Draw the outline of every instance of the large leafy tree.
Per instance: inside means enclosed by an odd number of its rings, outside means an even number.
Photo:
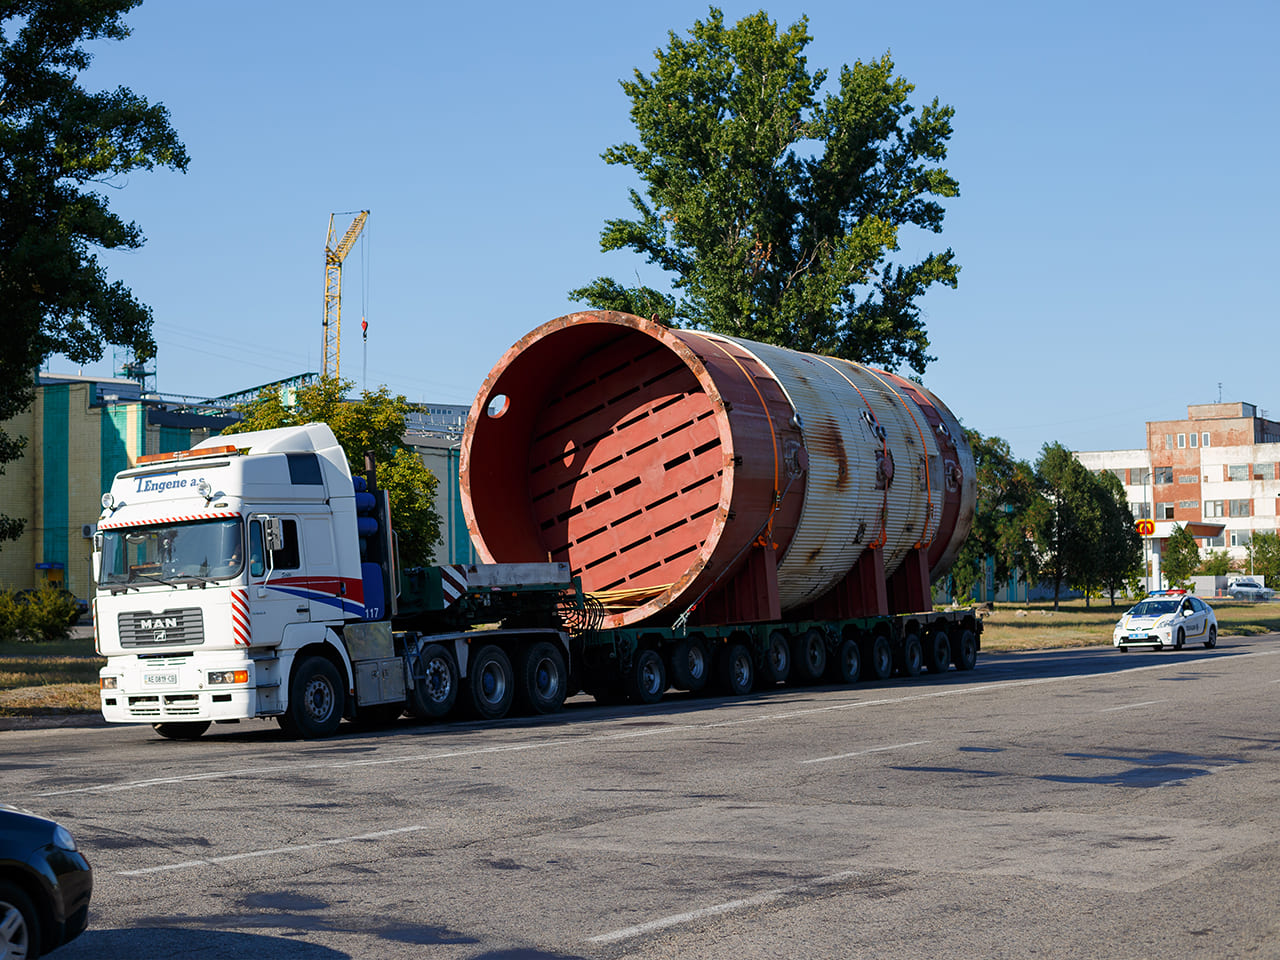
[[[1274,533],[1253,533],[1249,546],[1249,573],[1264,577],[1267,584],[1273,587],[1280,582],[1280,536]]]
[[[1039,574],[1039,558],[1032,534],[1042,523],[1049,508],[1030,463],[1015,459],[1007,442],[998,436],[987,437],[975,430],[965,430],[975,459],[977,482],[977,496],[972,530],[961,549],[951,571],[956,596],[968,596],[981,579],[988,559],[993,564],[995,581],[1004,582],[1016,574],[1021,581],[1033,582]]]
[[[1048,502],[1048,509],[1040,518],[1035,534],[1042,561],[1041,576],[1054,587],[1054,607],[1058,608],[1063,584],[1087,591],[1098,584],[1099,568],[1096,554],[1100,523],[1094,476],[1064,446],[1055,442],[1045,444],[1035,466],[1035,471]]]
[[[5,336],[0,339],[0,424],[28,408],[34,397],[33,374],[48,355],[60,353],[81,364],[101,359],[104,343],[126,346],[142,361],[155,354],[150,311],[119,281],[111,282],[92,250],[141,247],[144,238],[137,224],[123,221],[109,209],[104,189],[133,170],[165,166],[185,171],[188,159],[165,110],[122,87],[106,92],[88,92],[78,81],[91,59],[83,44],[99,39],[122,40],[130,34],[121,17],[142,0],[3,0],[0,4],[0,298]],[[0,430],[0,469],[20,456],[26,439]],[[17,538],[24,527],[21,519],[0,516],[0,540]]]
[[[1199,548],[1194,537],[1180,524],[1175,524],[1173,531],[1164,543],[1161,556],[1161,569],[1164,577],[1171,588],[1185,587],[1189,584],[1190,578],[1201,562]]]
[[[352,473],[363,473],[366,450],[375,456],[378,486],[388,491],[401,559],[407,567],[429,563],[434,545],[440,542],[440,518],[434,508],[437,479],[415,454],[401,445],[409,403],[403,395],[392,395],[385,386],[375,391],[364,391],[358,400],[345,399],[355,385],[349,381],[328,377],[298,390],[293,405],[285,405],[278,391],[264,390],[258,398],[237,408],[243,419],[223,432],[229,434],[316,422],[327,422],[345,452]]]
[[[1139,573],[1142,562],[1142,541],[1138,534],[1123,486],[1118,477],[1108,471],[1100,474],[1095,478],[1095,493],[1098,503],[1097,513],[1100,521],[1097,544],[1098,575],[1100,585],[1106,588],[1111,606],[1115,607],[1115,594],[1120,587]]]
[[[908,100],[914,86],[895,74],[890,56],[843,67],[829,88],[825,71],[810,72],[803,52],[810,40],[805,17],[782,32],[762,10],[727,28],[721,11],[714,8],[683,37],[671,32],[669,46],[656,52],[657,68],[623,82],[639,142],[615,145],[602,154],[605,162],[633,168],[645,187],[630,192],[636,218],[608,220],[600,241],[604,251],[630,248],[671,275],[672,294],[603,277],[569,295],[596,307],[623,310],[697,328],[893,367],[903,362],[923,373],[930,345],[917,301],[934,283],[955,287],[959,268],[950,249],[926,255],[917,263],[899,262],[900,232],[905,229],[940,232],[945,211],[937,199],[958,196],[958,183],[943,167],[954,109],[935,100],[917,110]]]

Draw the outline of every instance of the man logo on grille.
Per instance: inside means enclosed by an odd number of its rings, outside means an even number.
[[[162,642],[166,640],[167,636],[167,631],[162,629],[160,630],[156,630],[153,635],[153,642]]]

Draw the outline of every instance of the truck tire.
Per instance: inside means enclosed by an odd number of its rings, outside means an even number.
[[[633,668],[626,678],[627,697],[634,702],[644,704],[654,704],[660,702],[667,687],[666,670],[661,657],[655,650],[646,648],[637,651]]]
[[[914,633],[909,633],[904,636],[901,657],[900,667],[903,674],[908,677],[916,677],[921,673],[923,666],[923,648],[918,635]]]
[[[882,635],[877,635],[871,640],[869,652],[869,664],[872,676],[877,680],[886,680],[892,675],[893,665],[893,654],[891,645],[888,638]]]
[[[754,665],[748,648],[741,642],[730,642],[720,653],[717,659],[717,677],[722,691],[730,695],[741,696],[750,692],[754,683]]]
[[[971,630],[963,629],[956,640],[953,649],[953,660],[957,670],[964,671],[971,670],[976,666],[977,658],[977,638]]]
[[[521,658],[517,694],[522,710],[534,714],[550,714],[560,711],[568,692],[568,677],[563,655],[551,642],[540,641],[528,646]]]
[[[793,640],[792,650],[793,660],[792,671],[797,684],[810,684],[820,682],[825,671],[827,658],[826,654],[825,637],[819,629],[810,629]]]
[[[861,652],[855,637],[846,637],[840,644],[834,657],[829,658],[827,672],[829,680],[834,683],[849,684],[856,683],[860,676],[861,662]]]
[[[928,635],[924,652],[925,664],[931,674],[937,674],[945,672],[949,669],[951,658],[950,640],[945,630],[936,629]]]
[[[672,686],[692,692],[697,692],[703,689],[708,681],[710,672],[710,655],[704,639],[697,634],[683,639],[676,643],[671,652],[669,674]]]
[[[515,690],[515,678],[509,658],[498,646],[485,645],[472,657],[469,667],[468,683],[469,705],[473,713],[481,719],[490,720],[499,719],[507,714],[511,706]]]
[[[419,649],[418,658],[423,674],[422,678],[416,679],[408,694],[409,706],[413,715],[421,719],[438,719],[447,715],[455,705],[459,686],[458,669],[453,657],[444,646],[437,644],[428,644]]]
[[[8,881],[0,881],[0,955],[28,958],[38,958],[41,947],[41,935],[40,917],[32,901],[20,887]]]
[[[153,724],[153,728],[161,737],[172,740],[195,740],[202,736],[210,726],[210,721],[196,721],[192,722],[166,722]]]
[[[793,663],[792,650],[785,633],[779,630],[775,630],[770,633],[767,643],[764,660],[763,679],[766,684],[773,685],[786,682],[791,674]]]
[[[290,734],[307,740],[331,736],[339,727],[345,710],[345,690],[337,669],[326,657],[310,656],[297,665],[290,682],[288,711],[279,718],[281,727]]]

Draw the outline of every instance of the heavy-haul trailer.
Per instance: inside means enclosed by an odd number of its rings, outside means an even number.
[[[343,718],[444,717],[458,712],[493,720],[513,710],[555,712],[579,688],[603,700],[657,701],[669,687],[739,694],[784,682],[835,682],[974,666],[982,626],[970,610],[932,612],[929,583],[949,567],[973,520],[974,464],[958,420],[919,384],[843,361],[668,327],[623,314],[583,312],[549,322],[512,347],[486,380],[472,409],[462,447],[462,506],[483,564],[398,569],[387,499],[374,474],[352,477],[333,434],[322,423],[211,439],[189,451],[146,457],[118,475],[105,499],[95,544],[97,644],[108,661],[101,674],[103,715],[111,722],[152,722],[165,737],[198,737],[211,723],[275,716],[287,730],[308,737],[331,734]]]

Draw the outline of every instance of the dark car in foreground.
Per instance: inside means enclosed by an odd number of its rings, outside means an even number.
[[[0,957],[32,960],[72,940],[86,928],[92,889],[92,870],[68,831],[58,823],[5,804],[0,804]]]

